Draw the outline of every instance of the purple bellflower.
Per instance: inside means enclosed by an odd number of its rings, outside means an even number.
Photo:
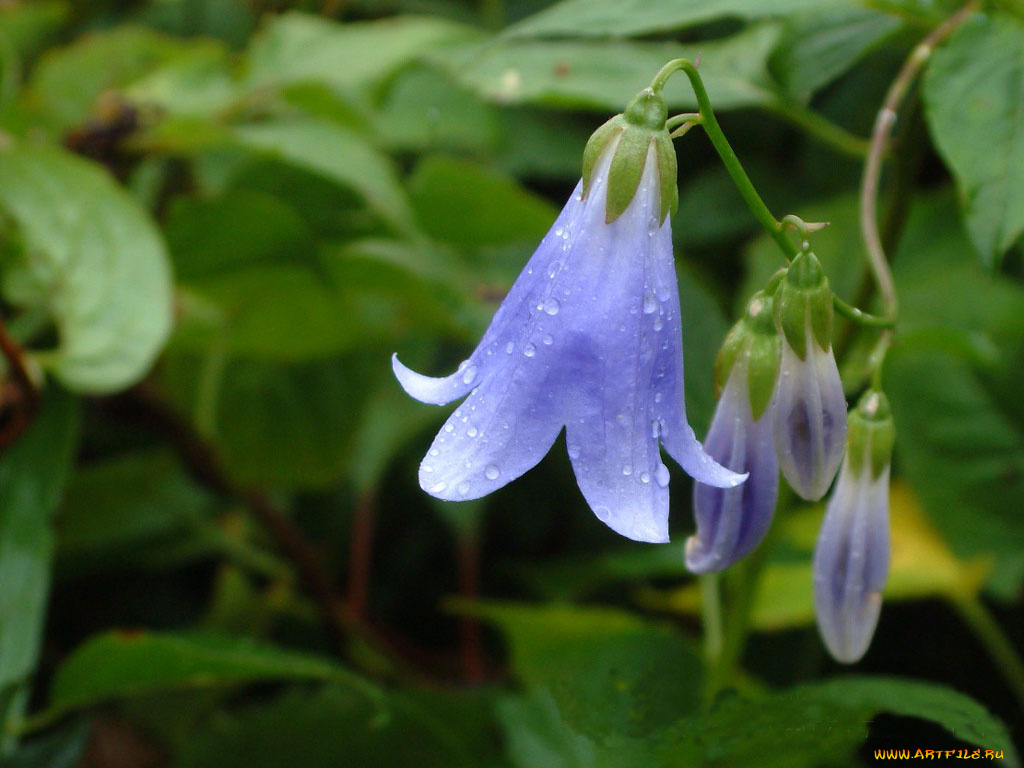
[[[778,487],[778,467],[772,433],[772,400],[779,368],[780,341],[774,324],[772,298],[759,291],[749,303],[746,314],[729,333],[716,362],[716,383],[726,379],[705,443],[707,452],[722,464],[736,471],[750,473],[743,485],[730,488],[715,487],[698,482],[694,487],[694,512],[697,524],[697,533],[687,540],[685,554],[687,567],[695,573],[719,572],[749,553],[761,542],[771,523],[776,503]]]
[[[833,657],[844,664],[858,661],[868,648],[879,617],[882,590],[888,574],[890,558],[889,520],[889,467],[894,437],[894,429],[885,395],[879,391],[869,390],[851,413],[847,451],[835,489],[828,503],[814,554],[814,598],[818,626],[826,646]]]
[[[709,485],[727,487],[741,483],[745,477],[723,467],[706,454],[686,420],[683,384],[683,354],[679,303],[668,214],[676,200],[676,160],[665,125],[667,112],[659,90],[643,90],[624,112],[597,130],[584,153],[584,177],[507,295],[473,354],[450,377],[432,378],[415,373],[393,358],[394,373],[407,393],[425,403],[444,404],[469,395],[442,426],[420,467],[419,479],[422,489],[438,498],[457,501],[483,497],[523,474],[541,461],[565,426],[568,451],[579,487],[598,518],[620,534],[642,542],[668,541],[669,471],[662,460],[658,441],[691,476]]]
[[[780,373],[773,419],[774,440],[781,471],[795,491],[805,500],[816,501],[827,492],[842,459],[846,436],[846,400],[831,344],[833,318],[832,295],[827,278],[813,253],[805,252],[794,258],[775,294],[776,321],[783,338]]]

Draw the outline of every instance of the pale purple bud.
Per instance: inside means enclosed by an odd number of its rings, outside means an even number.
[[[788,343],[783,343],[777,396],[774,409],[774,441],[781,472],[796,492],[806,500],[815,501],[824,496],[832,482],[843,456],[847,426],[846,419],[847,405],[832,347],[825,350],[816,342],[808,324],[806,333],[805,358],[801,359]]]

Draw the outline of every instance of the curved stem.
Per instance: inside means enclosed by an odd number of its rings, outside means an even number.
[[[695,65],[687,59],[676,59],[666,63],[652,81],[651,88],[659,92],[670,75],[681,70],[689,79],[697,101],[702,125],[744,200],[758,221],[790,259],[798,254],[797,246],[787,236],[782,225],[772,214],[757,192],[718,123],[705,87]]]
[[[840,314],[857,323],[864,326],[876,327],[890,329],[896,324],[896,316],[885,316],[873,315],[847,303],[833,293],[833,306]]]
[[[891,270],[887,261],[877,222],[877,206],[882,166],[887,145],[900,108],[911,86],[924,64],[930,57],[935,47],[943,41],[975,12],[979,4],[977,0],[972,0],[936,27],[914,48],[890,86],[882,106],[875,119],[860,191],[860,225],[869,263],[887,316],[896,319],[898,312],[898,299]],[[873,355],[880,369],[891,338],[892,330],[881,333]]]

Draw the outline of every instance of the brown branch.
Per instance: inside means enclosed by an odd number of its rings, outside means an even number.
[[[6,361],[17,393],[9,404],[10,416],[0,428],[0,451],[13,444],[31,424],[37,414],[40,402],[40,393],[26,367],[23,349],[8,333],[2,318],[0,316],[0,351]]]
[[[478,535],[475,529],[460,531],[457,541],[458,552],[459,594],[461,599],[471,603],[478,599],[480,594],[480,556]],[[463,614],[459,619],[460,647],[464,680],[471,684],[478,684],[485,679],[485,669],[480,622],[478,617],[472,614]]]
[[[349,567],[348,607],[353,618],[360,621],[365,618],[368,596],[376,512],[376,501],[372,491],[365,491],[358,497],[353,514],[352,537],[350,548]]]

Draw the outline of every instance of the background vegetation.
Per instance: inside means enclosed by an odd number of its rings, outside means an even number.
[[[828,660],[813,625],[810,556],[822,509],[784,499],[768,542],[724,579],[725,638],[701,636],[699,586],[684,570],[681,543],[692,530],[688,479],[674,470],[672,545],[640,545],[613,535],[586,509],[560,445],[529,475],[479,503],[437,504],[416,488],[416,465],[445,412],[407,399],[389,374],[391,351],[418,370],[447,373],[464,357],[578,178],[585,138],[672,57],[696,55],[724,129],[774,213],[832,222],[813,242],[840,297],[872,302],[857,224],[857,193],[868,135],[889,84],[915,44],[958,8],[944,0],[561,0],[80,0],[0,0],[0,238],[6,374],[0,440],[0,762],[13,766],[146,767],[851,765],[881,747],[1006,750],[1023,737],[1024,671],[1017,652],[1024,636],[1024,267],[1024,12],[1016,0],[986,4],[935,53],[899,116],[880,207],[903,309],[885,380],[898,431],[892,492],[893,564],[878,632],[866,660],[848,671]],[[730,322],[778,262],[699,129],[679,143],[681,203],[673,220],[683,306],[688,408],[699,435],[713,412],[711,362]],[[844,378],[855,391],[874,331],[839,330]],[[677,111],[696,107],[682,77],[667,92]]]

